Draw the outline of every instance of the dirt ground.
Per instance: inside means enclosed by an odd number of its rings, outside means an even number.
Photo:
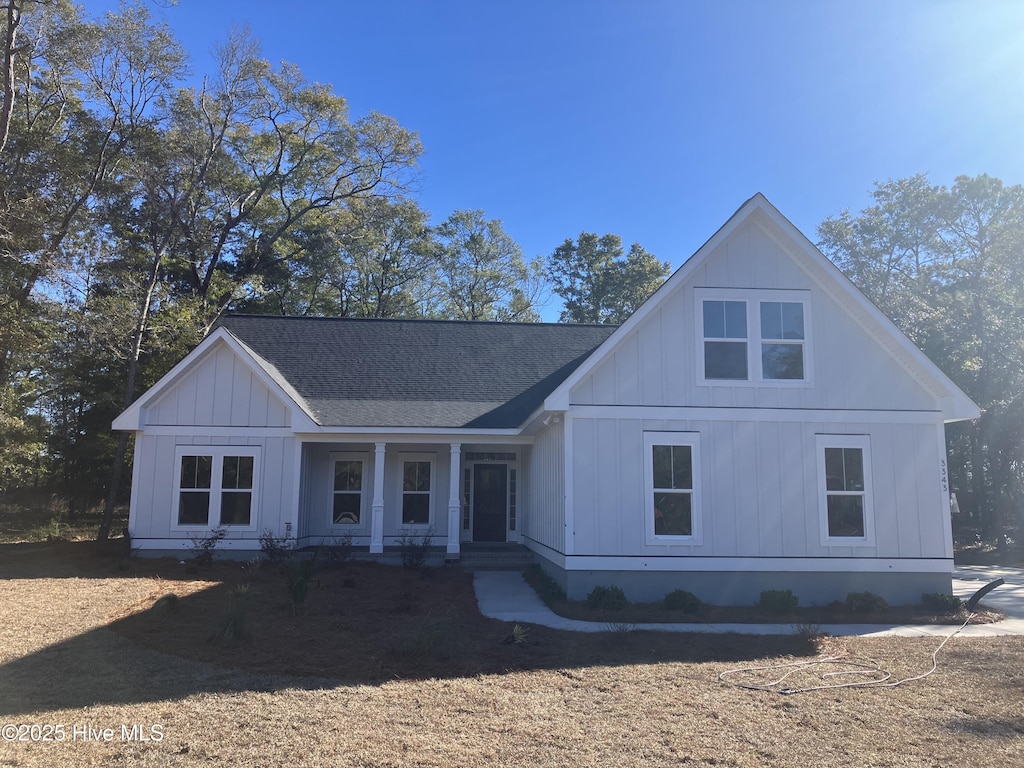
[[[302,766],[592,765],[597,766],[1004,766],[1024,764],[1024,638],[953,639],[938,653],[935,673],[893,688],[835,688],[785,696],[721,682],[719,674],[738,668],[827,657],[870,659],[897,681],[929,671],[936,640],[719,636],[614,631],[587,636],[485,620],[475,610],[469,578],[456,570],[421,574],[354,564],[321,571],[309,581],[305,600],[295,604],[288,569],[220,566],[196,570],[172,561],[139,561],[53,544],[0,546],[0,761],[0,766]],[[834,682],[819,670],[794,673],[785,683],[793,688]],[[747,672],[735,681],[762,683],[785,672]]]

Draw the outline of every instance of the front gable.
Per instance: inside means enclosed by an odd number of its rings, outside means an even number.
[[[563,410],[572,405],[614,405],[927,411],[940,411],[947,420],[976,417],[976,406],[787,221],[759,194],[746,203],[729,222],[674,274],[651,299],[547,400],[549,410]],[[782,378],[762,366],[762,350],[772,344],[767,320],[762,328],[762,312],[783,306],[793,308],[802,322],[801,339],[778,340],[770,349],[797,350],[804,369],[797,378]],[[744,339],[705,337],[705,303],[715,310],[727,306],[741,311]],[[705,342],[745,355],[748,360],[731,381],[705,376]]]
[[[276,380],[268,365],[225,330],[216,330],[113,422],[113,429],[134,430],[156,427],[271,428],[308,427],[312,422],[292,392]]]

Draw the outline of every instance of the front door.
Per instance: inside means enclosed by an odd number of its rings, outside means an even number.
[[[473,542],[505,542],[507,538],[507,483],[508,469],[506,464],[475,464],[473,472]]]

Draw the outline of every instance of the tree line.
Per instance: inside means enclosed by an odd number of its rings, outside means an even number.
[[[417,135],[383,114],[350,117],[345,100],[329,86],[311,82],[293,65],[272,66],[246,31],[232,31],[215,52],[213,71],[189,81],[190,59],[168,27],[137,2],[94,20],[66,0],[0,0],[4,79],[0,123],[0,491],[43,483],[85,507],[104,497],[108,514],[123,491],[128,438],[111,436],[110,420],[199,341],[223,312],[534,322],[551,291],[566,299],[565,322],[618,322],[662,283],[670,268],[636,244],[626,254],[618,236],[583,233],[547,257],[528,259],[499,221],[478,210],[456,210],[437,225],[415,199],[413,184],[422,147]]]

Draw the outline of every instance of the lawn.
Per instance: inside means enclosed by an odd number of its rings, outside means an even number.
[[[90,544],[0,544],[0,723],[63,726],[64,742],[4,742],[0,748],[0,766],[151,766],[233,765],[444,766],[460,765],[918,766],[946,765],[1001,766],[1024,764],[1024,638],[952,639],[939,653],[936,673],[895,688],[827,690],[788,696],[726,685],[718,676],[731,668],[825,656],[871,657],[900,680],[929,670],[936,640],[722,636],[629,632],[580,635],[486,620],[476,612],[469,577],[454,568],[418,573],[369,564],[346,564],[317,571],[302,602],[293,602],[287,570],[216,563],[206,570],[172,561],[127,560],[115,553],[97,555]]]

